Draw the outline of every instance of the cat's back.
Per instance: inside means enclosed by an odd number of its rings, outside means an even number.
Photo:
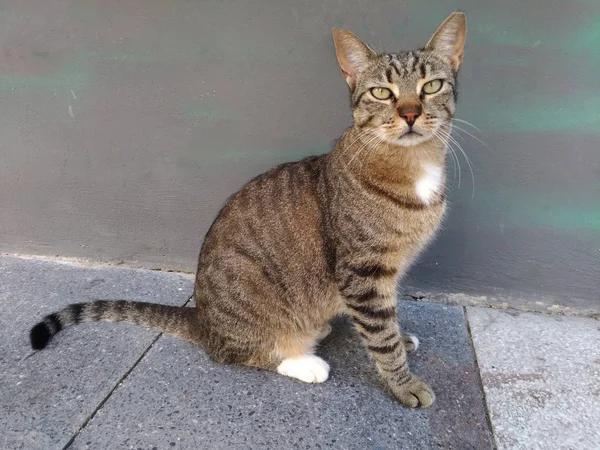
[[[323,237],[321,232],[323,216],[323,202],[321,196],[322,175],[325,155],[308,157],[302,160],[280,165],[256,177],[230,198],[217,217],[206,236],[200,256],[198,280],[202,279],[212,268],[222,270],[228,267],[238,268],[248,263],[286,273],[307,271],[318,265],[318,270],[325,270],[318,263],[323,260]]]
[[[239,226],[243,224],[247,227],[246,232],[256,232],[260,230],[252,230],[253,226],[265,228],[271,225],[284,231],[287,226],[307,226],[319,204],[318,194],[324,155],[308,157],[299,161],[291,162],[279,165],[259,175],[251,180],[229,199],[215,220],[207,235],[207,239],[214,233],[241,231],[237,229],[230,229],[231,226]]]

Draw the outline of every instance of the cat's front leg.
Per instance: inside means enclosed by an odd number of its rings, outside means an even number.
[[[422,380],[411,373],[407,361],[407,347],[411,350],[415,349],[419,341],[409,335],[400,332],[397,320],[397,304],[394,289],[379,283],[370,283],[361,278],[347,280],[341,291],[346,303],[348,311],[365,345],[373,358],[380,373],[394,395],[403,405],[414,408],[421,407],[428,407],[434,402],[435,396],[431,388]],[[407,342],[412,340],[412,346]]]
[[[374,360],[380,373],[396,398],[404,405],[413,408],[430,406],[434,401],[435,397],[431,388],[422,380],[412,374],[408,366],[404,335],[400,333],[396,317],[396,305],[383,308],[365,303],[359,304],[351,299],[347,299],[347,305],[355,325],[363,341]]]

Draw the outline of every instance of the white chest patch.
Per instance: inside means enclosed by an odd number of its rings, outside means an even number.
[[[427,206],[432,198],[440,190],[442,181],[442,167],[430,164],[423,165],[424,173],[421,179],[418,180],[415,185],[417,195]]]

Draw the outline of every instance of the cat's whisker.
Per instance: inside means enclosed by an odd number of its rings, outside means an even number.
[[[459,149],[463,154],[468,163],[472,166],[475,167],[474,163],[472,162],[462,147],[454,137],[449,133],[448,134],[448,139],[452,141]]]
[[[382,140],[376,135],[373,135],[367,142],[363,144],[346,165],[347,169],[351,165],[352,161],[366,148],[370,146],[373,142]]]
[[[460,189],[461,183],[461,169],[460,162],[452,146],[448,142],[444,140],[440,137],[439,139],[441,140],[446,144],[452,159],[454,170],[453,178],[453,182],[456,181],[457,175],[457,171],[458,173],[458,185],[457,189]]]
[[[477,131],[479,132],[483,132],[480,129],[471,123],[465,120],[453,117],[451,120],[460,122],[472,127],[473,128]]]
[[[450,134],[452,133],[447,132],[447,138],[453,143],[464,153],[465,159],[467,159],[472,165],[472,161],[470,161],[470,159],[466,154],[462,148],[462,147],[455,137]]]
[[[364,137],[372,134],[372,130],[363,130],[365,131],[360,131],[357,137],[343,150],[342,154],[353,148],[354,144],[360,140]]]
[[[461,167],[460,162],[457,155],[448,139],[441,134],[442,129],[439,129],[434,132],[434,137],[438,139],[445,144],[447,149],[448,149],[452,159],[454,166],[455,170],[454,175],[454,179],[456,179],[456,168],[458,165],[458,190],[461,186]]]
[[[441,134],[448,139],[448,142],[452,142],[458,149],[463,155],[467,163],[472,176],[472,195],[471,200],[475,199],[474,198],[475,192],[475,181],[474,176],[473,165],[470,159],[462,147],[455,138],[451,136],[449,132],[440,129]]]
[[[461,186],[462,174],[462,167],[461,167],[459,158],[454,148],[450,142],[448,142],[448,148],[450,149],[451,153],[455,159],[458,166],[458,188],[460,191]]]
[[[461,128],[457,125],[453,123],[453,129],[457,129],[456,130],[464,133],[476,140],[482,144],[495,154],[495,151],[486,143],[482,140],[476,136],[465,130]]]
[[[457,168],[455,160],[455,156],[453,151],[441,137],[441,136],[437,135],[437,132],[434,132],[434,138],[445,144],[447,149],[449,150],[450,158],[452,163],[453,169],[453,184],[456,180],[457,174]]]
[[[474,175],[473,164],[472,162],[462,147],[455,139],[450,136],[450,137],[459,150],[463,155],[466,161],[470,171],[472,178],[472,192],[471,201],[473,201],[474,200],[475,190],[476,189],[475,184],[475,179]]]
[[[457,182],[456,181],[457,173],[457,168],[453,153],[451,149],[450,149],[449,153],[450,155],[450,159],[452,163],[453,171],[453,183]],[[441,141],[441,138],[437,138],[440,139]]]

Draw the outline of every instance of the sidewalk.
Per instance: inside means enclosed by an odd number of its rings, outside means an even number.
[[[427,410],[412,411],[399,406],[380,386],[376,371],[346,320],[335,322],[333,331],[318,350],[333,368],[329,381],[319,385],[309,385],[271,373],[213,363],[200,348],[165,335],[126,324],[85,324],[62,331],[44,351],[32,354],[28,341],[29,328],[46,314],[72,302],[94,299],[132,299],[183,306],[192,293],[193,278],[178,274],[121,268],[88,268],[59,263],[0,256],[0,449],[296,449],[545,449],[597,449],[600,442],[600,321],[575,317],[557,317],[480,308],[467,308],[424,302],[401,302],[402,327],[420,337],[421,348],[409,358],[414,372],[428,380],[437,394],[437,402]]]

